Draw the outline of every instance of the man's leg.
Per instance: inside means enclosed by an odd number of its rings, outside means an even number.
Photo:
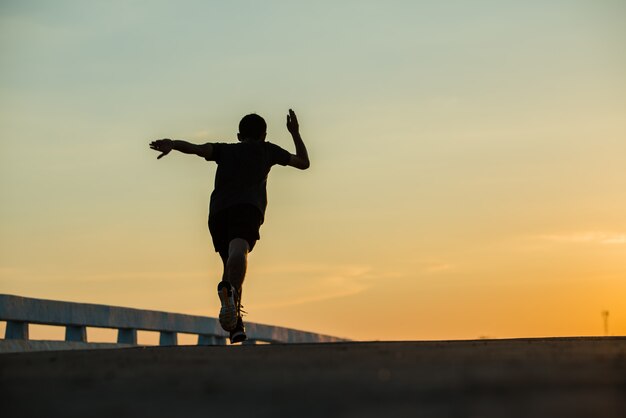
[[[222,246],[219,251],[223,264],[223,270],[222,279],[217,288],[219,299],[220,297],[221,307],[219,315],[219,320],[223,329],[231,332],[237,328],[239,316],[239,304],[238,289],[230,282],[229,277],[237,275],[237,270],[241,270],[240,265],[241,258],[237,252],[233,252],[234,256],[229,263],[230,245],[228,244]]]
[[[222,280],[218,285],[218,292],[222,306],[220,312],[219,319],[223,329],[231,332],[231,342],[245,340],[245,333],[243,323],[241,319],[241,300],[242,286],[247,268],[247,255],[249,251],[249,244],[245,239],[237,238],[233,238],[229,244],[228,251],[219,251],[224,265],[224,270]]]
[[[247,257],[249,250],[249,243],[244,239],[240,238],[236,238],[229,241],[228,258],[225,263],[223,279],[231,283],[238,293],[241,298],[242,288],[247,268]]]
[[[235,291],[235,300],[237,315],[237,322],[235,327],[230,332],[230,337],[231,343],[246,341],[245,328],[241,316],[241,307],[242,287],[247,268],[247,256],[250,248],[248,242],[244,239],[236,238],[230,241],[229,246],[228,257],[225,263],[225,267],[223,280],[229,282],[232,287]]]

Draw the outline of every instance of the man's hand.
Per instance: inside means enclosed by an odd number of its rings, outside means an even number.
[[[160,152],[162,153],[156,158],[159,159],[166,155],[172,150],[173,146],[173,141],[170,139],[160,139],[154,141],[150,143],[150,148]]]
[[[291,134],[296,150],[296,155],[291,154],[288,165],[302,170],[309,169],[310,163],[306,147],[300,135],[298,121],[295,112],[290,108],[287,117],[287,129]]]
[[[295,113],[292,109],[289,109],[289,113],[287,116],[287,121],[286,125],[289,132],[293,135],[298,135],[299,133],[299,126],[296,114]]]

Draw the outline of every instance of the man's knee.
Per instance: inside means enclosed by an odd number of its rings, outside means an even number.
[[[229,246],[229,251],[228,256],[229,262],[241,263],[246,261],[247,255],[249,251],[249,246],[248,242],[244,239],[236,238],[231,240]]]
[[[228,246],[228,258],[235,257],[239,258],[247,256],[249,251],[250,251],[250,247],[245,239],[241,238],[236,238],[229,242],[231,243]]]

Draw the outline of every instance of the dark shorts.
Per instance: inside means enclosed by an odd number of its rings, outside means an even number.
[[[260,239],[259,231],[261,223],[261,213],[259,209],[252,205],[243,204],[231,207],[210,215],[208,223],[214,246],[216,250],[225,261],[228,257],[229,242],[236,238],[244,239],[248,242],[250,251],[254,248],[256,241]]]

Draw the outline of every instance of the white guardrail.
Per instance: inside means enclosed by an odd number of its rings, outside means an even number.
[[[35,343],[42,343],[29,340],[29,324],[65,326],[65,341],[48,341],[48,346],[40,344],[40,349],[50,349],[102,347],[125,347],[137,345],[137,331],[142,330],[160,332],[159,345],[164,346],[178,345],[177,333],[198,334],[197,345],[226,345],[228,335],[221,327],[218,320],[214,318],[113,306],[37,299],[4,294],[0,294],[0,321],[6,321],[5,343],[13,342],[18,344],[25,341]],[[349,341],[340,338],[287,328],[246,322],[247,344],[254,344],[258,342],[269,343],[323,343]],[[86,327],[117,329],[117,344],[108,344],[88,343]]]

